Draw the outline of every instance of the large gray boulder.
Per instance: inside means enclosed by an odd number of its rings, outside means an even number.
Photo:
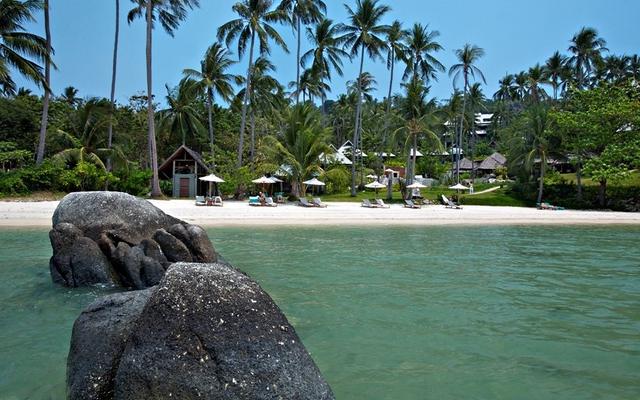
[[[159,285],[149,290],[149,298],[142,304],[141,297],[114,298],[96,303],[85,310],[74,326],[68,368],[69,395],[71,399],[192,399],[334,399],[332,392],[294,330],[272,299],[249,277],[226,264],[175,263],[167,271]],[[98,325],[97,319],[106,322]],[[89,390],[97,384],[96,391]]]
[[[166,214],[149,202],[124,193],[114,192],[79,192],[66,195],[56,209],[52,218],[53,228],[49,233],[53,252],[50,262],[50,270],[53,281],[71,287],[99,284],[116,285],[138,289],[149,287],[158,283],[171,263],[183,261],[216,262],[218,256],[206,233],[201,227],[189,224]]]

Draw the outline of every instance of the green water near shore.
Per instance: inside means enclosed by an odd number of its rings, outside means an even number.
[[[232,263],[255,278],[284,310],[339,399],[591,399],[636,399],[640,393],[640,227],[509,227],[285,228],[221,228],[208,230],[217,249]],[[48,269],[49,245],[46,230],[1,230],[0,236],[0,399],[64,399],[66,358],[72,324],[82,309],[106,289],[67,289],[51,284]]]

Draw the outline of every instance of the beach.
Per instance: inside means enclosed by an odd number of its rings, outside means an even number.
[[[555,211],[518,207],[474,206],[464,206],[462,210],[446,208],[440,205],[425,206],[420,209],[410,209],[394,204],[387,208],[363,208],[359,203],[341,202],[329,202],[327,208],[311,208],[299,207],[292,203],[278,205],[278,207],[250,207],[246,201],[226,201],[223,207],[200,206],[196,207],[193,200],[149,200],[166,213],[193,224],[205,226],[337,226],[341,225],[354,226],[393,226],[495,225],[640,225],[640,213],[631,213],[604,211],[561,210]],[[55,201],[27,202],[17,201],[2,201],[0,205],[0,226],[9,227],[50,227],[53,213],[59,202]]]

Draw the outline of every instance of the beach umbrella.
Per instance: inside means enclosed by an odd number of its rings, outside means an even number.
[[[453,186],[450,186],[449,189],[460,190],[468,190],[469,188],[459,183]]]
[[[374,181],[364,186],[367,188],[375,189],[376,197],[377,199],[378,190],[382,188],[385,188],[386,186],[377,181]]]
[[[370,174],[365,177],[372,179],[377,179],[378,177],[379,176],[375,175]]]
[[[216,183],[214,184],[225,182],[222,178],[219,177],[212,173],[211,174],[199,178],[199,180],[209,182],[209,197],[211,197],[212,187],[212,183]]]
[[[311,179],[303,182],[303,184],[310,186],[325,186],[325,183],[321,181],[320,181],[315,177]]]
[[[418,182],[415,182],[410,185],[406,186],[407,188],[412,189],[418,189],[427,188],[427,186],[422,184]]]
[[[269,178],[263,175],[262,177],[252,180],[252,183],[259,184],[263,185],[262,186],[262,190],[265,191],[265,188],[267,184],[272,184],[276,182],[271,178]]]

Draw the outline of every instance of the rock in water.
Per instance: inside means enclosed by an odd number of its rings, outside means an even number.
[[[134,295],[117,295],[95,303],[84,311],[74,326],[68,368],[69,395],[73,399],[192,399],[334,399],[333,393],[286,318],[269,296],[248,276],[225,264],[174,263],[168,270],[158,286],[148,290],[148,299]]]
[[[201,227],[188,224],[164,213],[149,202],[124,193],[114,192],[77,192],[65,196],[56,209],[52,218],[53,228],[49,233],[53,252],[50,262],[51,275],[54,282],[73,287],[97,284],[119,285],[140,289],[156,285],[162,277],[166,269],[172,262],[193,261],[209,263],[217,261],[217,254],[206,233]]]

